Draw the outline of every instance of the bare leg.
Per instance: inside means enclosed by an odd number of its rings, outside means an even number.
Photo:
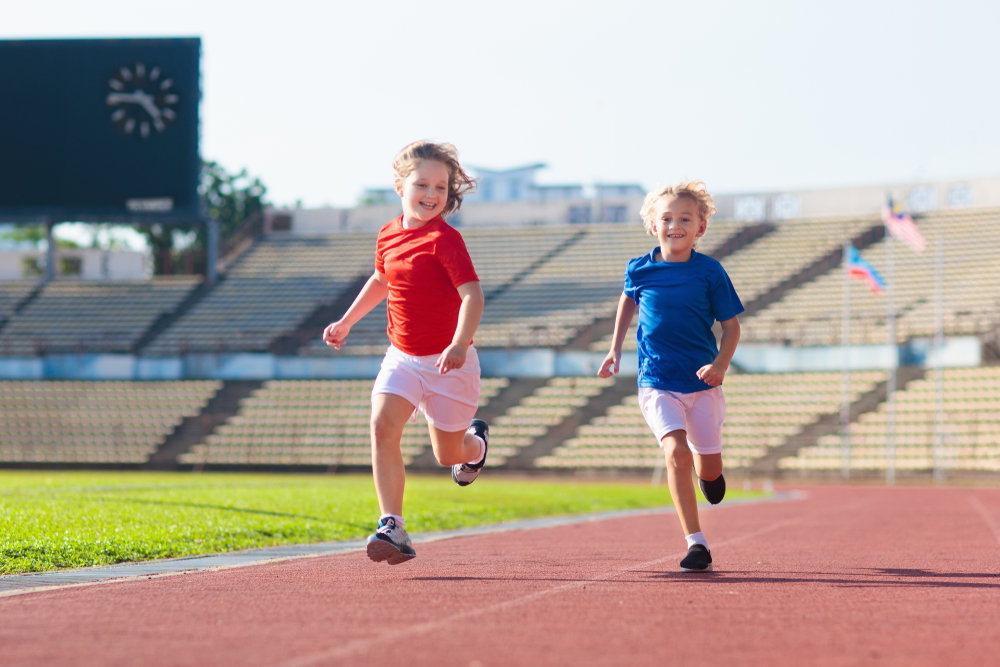
[[[721,475],[723,470],[722,457],[721,453],[708,455],[701,455],[693,452],[694,465],[696,473],[699,478],[708,482],[714,481]]]
[[[451,432],[443,431],[433,426],[429,426],[429,432],[435,457],[441,465],[447,466],[478,461],[481,456],[481,447],[478,439],[468,431]]]
[[[701,532],[694,483],[691,472],[694,464],[693,455],[687,443],[685,430],[676,430],[665,435],[662,440],[669,488],[685,535]]]
[[[372,399],[371,435],[372,441],[372,459],[375,485],[381,513],[401,516],[405,483],[405,468],[400,446],[402,433],[407,421],[415,408],[412,403],[397,395],[391,394],[375,394]]]

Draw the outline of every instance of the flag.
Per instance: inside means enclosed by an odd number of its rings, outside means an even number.
[[[886,286],[885,282],[875,268],[863,258],[861,257],[856,248],[855,249],[852,244],[849,248],[849,254],[847,260],[847,265],[848,275],[852,278],[858,279],[866,281],[872,291],[877,294],[882,292]]]
[[[922,252],[925,247],[925,240],[910,216],[897,210],[890,197],[883,208],[882,216],[887,232],[916,252]]]

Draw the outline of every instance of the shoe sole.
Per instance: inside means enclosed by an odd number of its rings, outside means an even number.
[[[453,466],[452,473],[453,481],[460,486],[464,487],[469,485],[473,482],[478,478],[478,474],[471,480],[463,482],[458,479],[455,472],[455,471]]]
[[[708,564],[707,568],[702,569],[686,568],[682,567],[680,568],[682,572],[710,572],[714,570],[712,564]]]
[[[395,546],[383,540],[377,539],[368,543],[366,549],[367,555],[373,562],[386,562],[391,565],[399,564],[415,558],[415,554],[406,554],[402,552]]]

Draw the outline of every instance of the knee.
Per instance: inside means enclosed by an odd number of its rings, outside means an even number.
[[[397,429],[391,421],[380,415],[373,415],[370,424],[373,445],[377,446],[382,445],[388,445],[393,438]]]
[[[663,440],[663,447],[666,459],[669,465],[675,468],[690,468],[693,464],[693,456],[686,442],[686,434],[682,431],[675,431],[666,435]]]

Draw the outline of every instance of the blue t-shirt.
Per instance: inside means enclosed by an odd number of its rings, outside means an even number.
[[[712,331],[713,322],[729,320],[745,310],[728,275],[717,260],[694,251],[688,262],[676,263],[653,260],[660,249],[658,245],[648,254],[628,261],[625,274],[624,293],[640,306],[637,336],[639,364],[638,386],[685,393],[690,393],[712,388],[695,375],[700,368],[713,362],[718,353],[716,338]]]

